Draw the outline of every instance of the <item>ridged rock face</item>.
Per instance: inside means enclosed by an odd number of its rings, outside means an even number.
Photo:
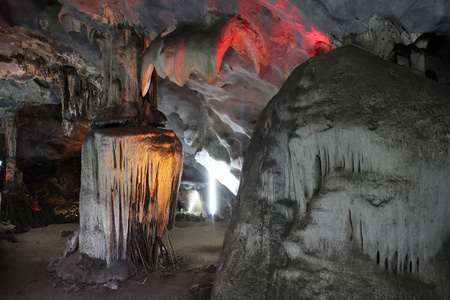
[[[450,232],[450,170],[449,137],[450,89],[413,73],[409,69],[389,63],[357,47],[347,46],[310,60],[296,69],[278,93],[268,104],[256,125],[243,166],[243,176],[224,245],[224,251],[213,291],[213,299],[323,299],[427,297],[435,298],[449,293],[447,265],[436,258]]]
[[[383,57],[421,70],[445,85],[450,82],[449,58],[450,40],[450,2],[446,0],[422,1],[397,1],[393,6],[390,0],[367,1],[357,0],[173,0],[167,1],[131,0],[110,0],[96,1],[62,0],[57,1],[17,0],[0,2],[0,79],[0,114],[0,118],[13,117],[23,105],[36,105],[46,103],[61,103],[64,133],[70,135],[79,118],[102,124],[133,121],[143,110],[140,94],[149,87],[150,74],[154,68],[159,75],[168,78],[163,84],[171,96],[170,103],[159,97],[159,110],[169,117],[168,128],[181,133],[180,138],[184,144],[185,156],[191,155],[192,159],[184,162],[202,173],[205,168],[233,193],[237,194],[243,159],[257,117],[295,67],[312,57],[351,41]],[[187,112],[182,110],[193,103],[183,96],[188,93],[197,101]],[[199,122],[195,122],[200,111],[202,116]],[[32,83],[31,79],[38,79],[39,84]]]
[[[95,129],[87,135],[83,144],[82,157],[82,177],[80,199],[80,252],[106,261],[108,265],[118,259],[125,259],[139,252],[139,258],[146,266],[151,267],[152,256],[156,255],[153,248],[167,229],[171,229],[174,225],[180,177],[182,169],[182,149],[181,144],[173,132],[148,126]]]

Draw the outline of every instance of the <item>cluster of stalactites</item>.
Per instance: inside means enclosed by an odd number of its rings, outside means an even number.
[[[104,129],[99,129],[89,134],[84,143],[83,152],[82,186],[80,204],[80,246],[81,252],[106,261],[108,265],[116,259],[126,259],[130,255],[137,256],[146,263],[151,261],[152,250],[167,229],[171,229],[174,224],[180,177],[182,169],[182,145],[172,132],[147,126]]]
[[[261,65],[267,62],[267,51],[264,41],[256,28],[238,15],[231,18],[218,16],[210,12],[205,18],[212,18],[200,24],[191,24],[179,27],[169,34],[158,36],[150,45],[142,56],[141,67],[142,96],[146,94],[149,88],[151,76],[154,70],[163,78],[167,77],[173,82],[181,86],[185,84],[193,70],[201,73],[209,84],[218,75],[224,55],[228,48],[232,47],[238,51],[249,55],[258,70]]]
[[[450,228],[450,222],[448,218],[450,190],[446,182],[450,172],[448,165],[449,158],[444,159],[444,163],[433,167],[427,162],[404,164],[404,156],[391,149],[408,149],[409,145],[398,141],[392,142],[382,139],[369,131],[356,128],[352,129],[332,129],[325,132],[311,134],[306,128],[300,128],[289,142],[290,163],[286,165],[286,198],[298,199],[298,217],[303,218],[310,215],[317,227],[314,235],[306,233],[304,240],[310,243],[311,250],[319,244],[319,235],[321,239],[353,242],[361,252],[367,254],[378,264],[396,273],[417,273],[421,267],[440,250]],[[439,145],[422,150],[422,155],[436,157],[442,154]],[[274,196],[274,186],[265,174],[265,190],[262,194]],[[332,230],[328,226],[332,218],[337,225]],[[292,215],[287,214],[287,218],[293,219]]]

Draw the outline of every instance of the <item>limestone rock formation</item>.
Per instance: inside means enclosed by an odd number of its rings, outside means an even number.
[[[449,262],[439,261],[438,256],[450,234],[450,153],[449,149],[450,111],[449,88],[412,72],[407,68],[391,64],[356,46],[346,46],[308,61],[297,68],[262,113],[257,123],[244,161],[243,176],[224,244],[224,249],[213,292],[213,299],[337,299],[418,298],[439,298],[449,294],[448,276]]]
[[[13,116],[22,106],[49,103],[61,103],[64,132],[71,134],[78,119],[83,118],[92,123],[131,122],[142,110],[140,95],[145,86],[140,86],[138,78],[145,77],[150,62],[155,63],[159,75],[168,77],[164,83],[174,96],[168,104],[159,102],[164,114],[183,119],[173,131],[183,127],[186,138],[185,154],[198,153],[189,162],[192,167],[202,166],[210,171],[221,165],[221,171],[216,174],[217,179],[235,194],[238,188],[243,156],[258,115],[295,67],[313,56],[321,54],[350,40],[382,56],[419,69],[442,83],[450,83],[449,58],[449,2],[444,0],[429,2],[402,1],[393,5],[387,0],[372,2],[363,1],[247,0],[213,1],[197,0],[152,1],[140,0],[75,1],[71,0],[50,1],[19,0],[0,2],[0,78],[0,111],[0,117]],[[202,107],[202,117],[199,126],[191,126],[198,113],[179,112],[186,106],[184,92],[196,95]],[[32,81],[37,79],[46,85],[37,87]],[[187,83],[181,88],[169,82],[168,78],[179,84]],[[29,98],[28,94],[37,92],[41,95]],[[60,96],[53,90],[59,86]],[[20,86],[11,80],[23,82]],[[198,138],[192,144],[191,136]]]
[[[141,76],[142,84],[142,95],[145,95],[148,89],[151,75],[154,68],[160,77],[164,78],[168,76],[170,80],[181,86],[185,84],[193,70],[199,71],[210,84],[218,74],[225,53],[230,46],[243,53],[247,53],[254,63],[258,71],[261,64],[267,64],[267,55],[265,45],[260,33],[239,15],[231,17],[210,12],[206,13],[203,22],[196,24],[186,24],[182,25],[172,32],[155,38],[142,56]]]
[[[159,241],[166,230],[170,230],[174,224],[179,184],[182,168],[182,149],[179,141],[173,132],[148,126],[93,129],[87,136],[83,144],[82,157],[82,177],[80,199],[80,253],[106,261],[108,266],[117,259],[133,258],[141,261],[145,268],[153,267],[158,254]]]

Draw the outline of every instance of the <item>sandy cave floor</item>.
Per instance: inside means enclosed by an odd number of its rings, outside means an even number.
[[[198,296],[189,291],[191,286],[195,284],[207,284],[213,280],[213,274],[205,271],[204,266],[217,263],[221,252],[224,234],[228,224],[228,221],[215,222],[208,221],[204,222],[178,222],[171,232],[171,237],[177,256],[182,258],[179,263],[176,271],[161,271],[153,273],[148,276],[133,276],[125,282],[119,282],[119,288],[115,290],[110,289],[103,285],[79,285],[60,280],[47,271],[48,264],[55,259],[63,254],[68,237],[61,237],[61,231],[69,231],[78,229],[78,224],[53,224],[46,227],[32,229],[28,232],[14,235],[19,242],[14,243],[4,240],[0,241],[0,299],[98,299],[102,298],[113,299],[198,299]]]

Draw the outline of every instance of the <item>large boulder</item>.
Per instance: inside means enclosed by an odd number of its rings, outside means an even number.
[[[450,88],[414,73],[409,69],[387,62],[368,52],[354,46],[346,46],[319,57],[311,59],[297,68],[262,113],[255,127],[243,166],[243,176],[225,240],[223,253],[212,295],[212,299],[261,299],[440,298],[449,294],[449,258],[441,253],[450,231],[449,144]]]

